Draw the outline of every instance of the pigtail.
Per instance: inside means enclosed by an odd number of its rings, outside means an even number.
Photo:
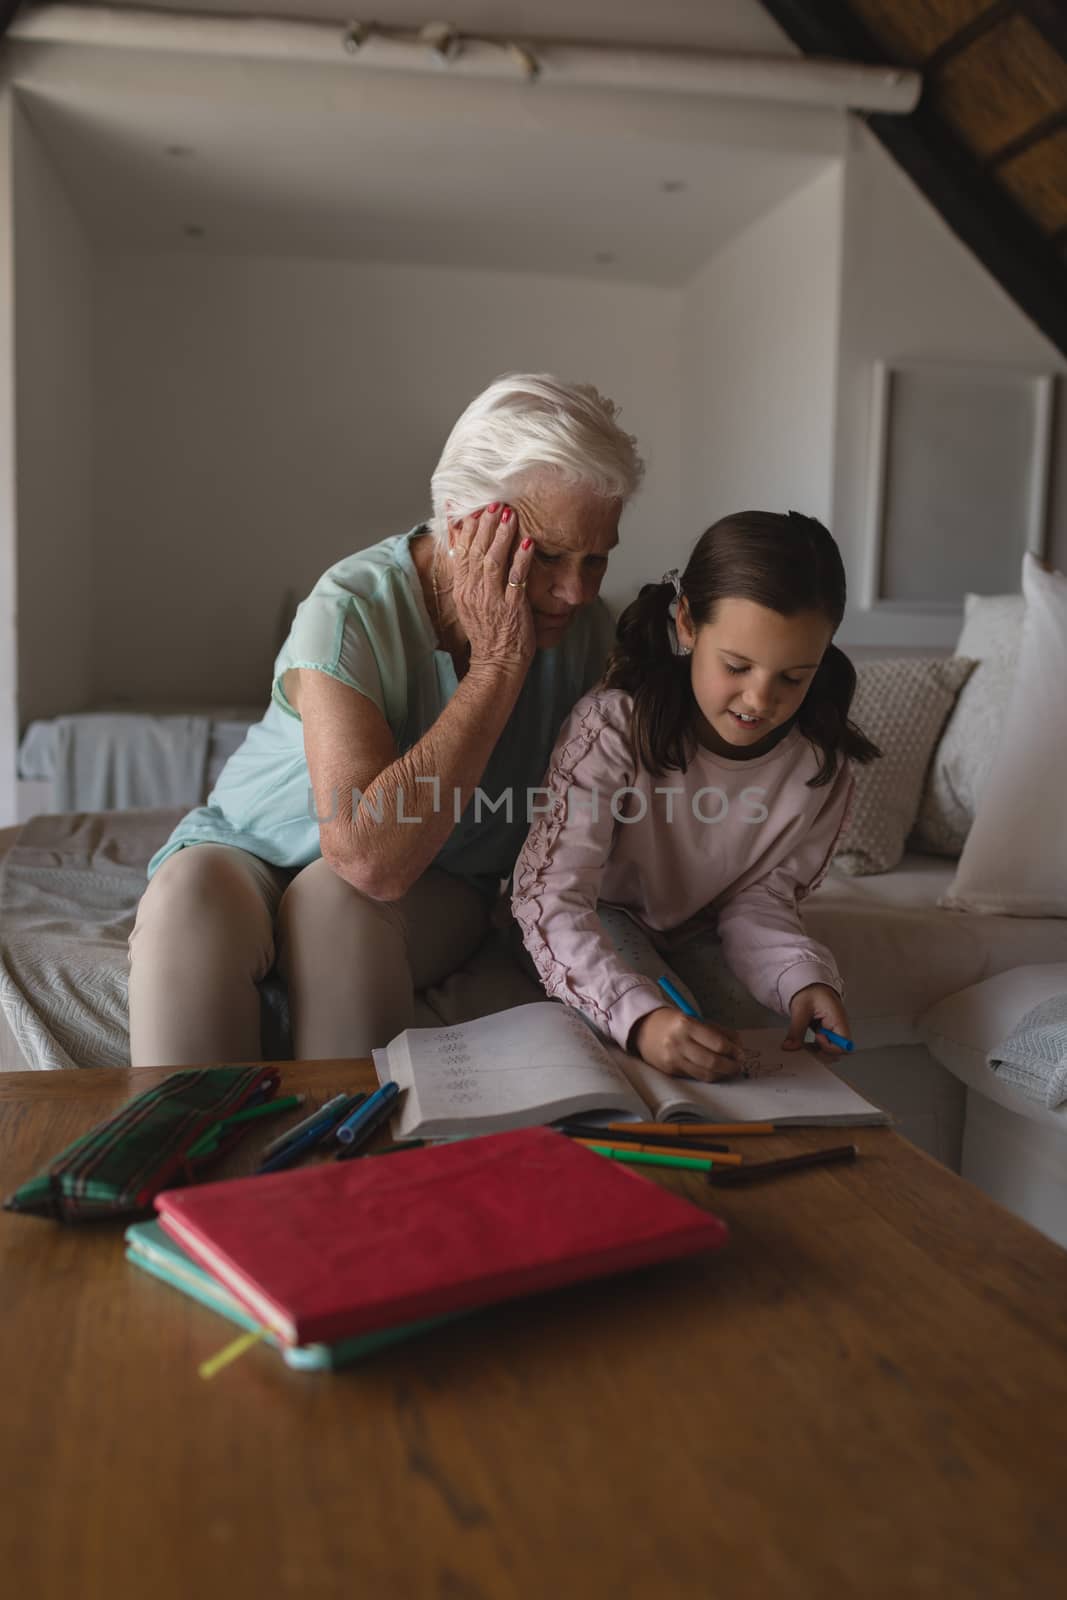
[[[623,611],[617,626],[616,644],[606,667],[605,685],[628,692],[633,698],[632,732],[635,750],[641,765],[657,776],[669,768],[685,770],[693,750],[692,724],[695,705],[688,659],[677,654],[675,629],[671,611],[676,595],[672,581],[643,585],[636,600]]]
[[[809,786],[818,788],[831,782],[837,770],[839,756],[864,764],[880,757],[882,752],[848,717],[856,686],[856,674],[853,662],[832,642],[826,650],[796,717],[796,724],[821,755],[821,766]]]

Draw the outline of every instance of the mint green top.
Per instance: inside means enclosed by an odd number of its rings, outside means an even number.
[[[186,815],[149,864],[149,877],[173,852],[195,843],[220,843],[244,849],[277,866],[299,868],[321,856],[321,850],[299,715],[284,696],[283,678],[291,668],[313,668],[361,692],[381,710],[402,754],[414,745],[436,721],[458,686],[451,655],[438,648],[411,554],[411,541],[426,530],[421,526],[349,556],[330,568],[300,605],[288,637],[275,662],[271,704],[227,762],[206,804]],[[512,821],[505,806],[493,812],[484,801],[477,821],[473,798],[435,858],[435,864],[492,892],[509,875],[528,830],[527,790],[541,785],[558,730],[575,703],[600,677],[612,639],[611,618],[600,601],[578,613],[558,646],[536,651],[517,703],[491,755],[480,786],[492,805],[509,790],[512,795]],[[454,795],[442,791],[441,808],[452,811]]]

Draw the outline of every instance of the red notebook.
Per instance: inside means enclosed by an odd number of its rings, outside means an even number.
[[[325,1343],[724,1245],[728,1233],[722,1220],[555,1132],[537,1127],[392,1156],[340,1162],[160,1193],[155,1199],[162,1227],[284,1341],[295,1344]]]

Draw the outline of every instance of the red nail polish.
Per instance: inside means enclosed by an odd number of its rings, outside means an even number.
[[[511,507],[505,507],[501,516],[501,523],[505,524],[510,521],[512,514]]]
[[[527,537],[521,541],[521,549],[525,550],[530,548],[532,544],[531,538]]]
[[[499,502],[492,502],[486,508],[489,513],[495,513],[499,507]]]

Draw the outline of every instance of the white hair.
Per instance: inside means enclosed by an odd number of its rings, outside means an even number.
[[[548,374],[515,373],[498,378],[469,404],[453,427],[431,479],[433,514],[430,527],[436,538],[446,537],[447,515],[462,516],[490,502],[507,498],[519,480],[541,470],[553,471],[567,483],[625,503],[637,490],[645,470],[633,437],[616,425],[617,406],[590,385],[565,383]]]

